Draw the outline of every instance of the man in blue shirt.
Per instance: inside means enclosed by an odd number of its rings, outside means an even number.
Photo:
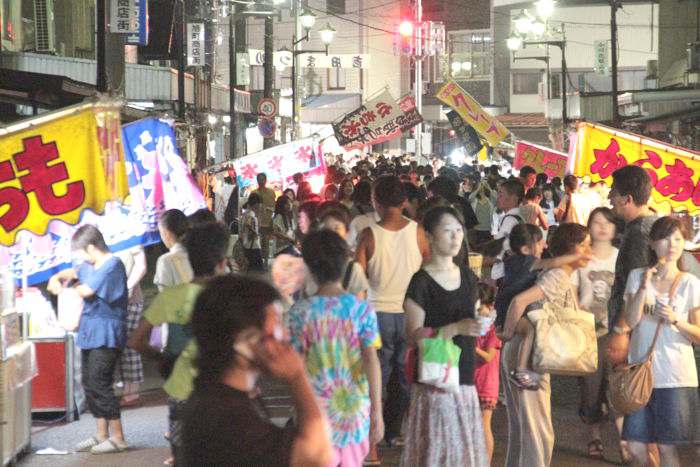
[[[126,315],[128,299],[127,278],[123,263],[111,254],[100,231],[92,225],[84,225],[75,232],[71,244],[72,251],[84,262],[78,268],[64,270],[54,275],[48,283],[48,290],[57,295],[63,287],[74,286],[84,303],[78,327],[77,345],[81,348],[82,381],[90,411],[97,420],[97,435],[76,445],[76,451],[89,451],[95,454],[121,452],[127,448],[121,424],[119,400],[113,392],[114,370],[126,341]]]

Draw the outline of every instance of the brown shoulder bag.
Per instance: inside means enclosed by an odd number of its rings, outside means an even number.
[[[660,320],[657,326],[655,334],[646,356],[642,362],[629,364],[618,365],[611,368],[608,375],[610,404],[622,415],[630,415],[647,405],[653,389],[653,376],[652,365],[654,348],[664,322]],[[672,286],[669,296],[670,303],[680,283],[683,273],[679,273]]]

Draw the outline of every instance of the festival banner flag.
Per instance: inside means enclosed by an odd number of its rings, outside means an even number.
[[[476,132],[473,127],[466,123],[456,111],[452,110],[447,113],[447,117],[456,135],[464,147],[467,155],[471,156],[480,152],[483,147],[483,145],[479,136]]]
[[[90,106],[53,119],[49,117],[23,129],[9,132],[0,139],[0,204],[3,208],[3,213],[0,217],[0,245],[12,245],[19,230],[26,230],[40,235],[44,234],[50,221],[60,220],[72,225],[78,222],[84,209],[102,212],[107,201],[125,197],[127,190],[123,155],[118,139],[114,132],[114,121],[97,107]]]
[[[609,187],[612,183],[612,172],[627,165],[636,165],[646,169],[650,176],[654,188],[652,192],[652,205],[660,212],[667,213],[671,211],[686,211],[691,215],[700,214],[700,153],[694,152],[665,143],[606,127],[587,123],[579,123],[574,166],[574,174],[578,176],[589,176],[593,182],[604,181]]]
[[[515,169],[520,169],[526,165],[533,167],[537,173],[546,173],[550,178],[557,177],[563,178],[565,176],[568,159],[568,155],[558,151],[524,141],[517,141],[515,144],[515,156],[513,165]]]
[[[107,202],[101,216],[90,210],[84,210],[78,224],[74,226],[58,221],[51,222],[45,235],[36,235],[23,231],[22,240],[9,247],[0,246],[0,268],[11,268],[17,281],[26,274],[29,286],[48,280],[51,275],[71,265],[72,258],[70,244],[72,235],[80,225],[92,224],[98,227],[111,251],[117,252],[141,245],[150,245],[160,241],[157,221],[162,211],[173,208],[180,209],[188,215],[206,206],[202,194],[192,179],[188,167],[177,151],[174,132],[170,121],[149,118],[124,125],[122,130],[130,195],[121,202]]]
[[[320,145],[315,148],[313,139],[307,138],[276,146],[232,161],[237,177],[237,183],[241,190],[241,196],[248,187],[256,186],[256,178],[259,173],[263,173],[267,175],[268,184],[281,190],[288,185],[295,173],[301,173],[309,176],[325,174],[325,165]]]
[[[493,147],[497,146],[509,133],[508,129],[494,117],[488,114],[473,97],[472,97],[454,81],[448,80],[437,93],[436,97],[459,114],[465,122],[471,126]]]
[[[416,108],[415,101],[412,96],[406,95],[396,102],[387,89],[354,111],[346,115],[339,121],[332,125],[339,145],[344,146],[346,150],[358,149],[368,145],[378,144],[395,138],[424,120]]]

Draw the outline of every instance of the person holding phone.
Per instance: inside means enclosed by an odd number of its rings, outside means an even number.
[[[327,424],[307,377],[303,360],[285,340],[279,294],[271,285],[259,280],[233,275],[226,275],[210,281],[196,301],[192,317],[192,328],[198,351],[196,362],[198,374],[193,392],[184,411],[184,460],[182,465],[212,467],[237,465],[312,466],[325,467],[330,465],[332,453]],[[257,383],[263,372],[289,384],[297,412],[297,429],[279,428],[271,422],[257,396]]]

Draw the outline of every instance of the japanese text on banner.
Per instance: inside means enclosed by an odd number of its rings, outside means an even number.
[[[348,150],[371,144],[378,144],[395,138],[424,120],[418,112],[413,97],[406,95],[396,102],[388,91],[384,91],[375,98],[370,100],[354,111],[348,114],[340,121],[332,125],[338,143]]]
[[[459,113],[463,120],[474,128],[482,137],[488,141],[491,146],[496,146],[508,135],[509,131],[496,118],[491,116],[463,89],[458,84],[453,81],[448,81],[438,92],[436,97],[441,101]]]
[[[519,169],[526,165],[533,167],[538,173],[545,173],[549,178],[558,177],[562,178],[565,176],[568,157],[566,154],[530,143],[523,141],[516,141],[515,148],[514,168]]]
[[[650,176],[654,188],[652,192],[652,205],[661,212],[676,210],[688,211],[690,215],[700,214],[700,154],[669,146],[661,142],[587,123],[581,123],[578,128],[577,154],[573,174],[580,176],[589,175],[594,182],[602,180],[608,185],[612,185],[612,172],[627,165],[636,165],[646,169]]]
[[[84,208],[101,213],[107,200],[125,196],[128,186],[118,186],[119,193],[115,193],[103,162],[110,162],[103,155],[109,144],[103,144],[105,150],[101,148],[95,111],[90,109],[5,136],[0,139],[0,228],[0,244],[11,246],[18,231],[25,229],[37,234],[43,234],[51,220],[58,219],[70,224],[77,223]],[[118,179],[124,181],[124,162],[122,157],[110,170]]]

